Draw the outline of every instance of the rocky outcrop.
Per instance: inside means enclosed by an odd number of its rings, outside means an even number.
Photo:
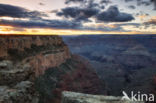
[[[69,92],[66,91],[62,93],[62,102],[60,103],[145,103],[143,102],[137,102],[125,100],[121,100],[123,99],[120,97],[107,96],[93,95],[85,94],[81,93]]]
[[[31,58],[28,59],[30,60],[28,60],[30,64],[34,69],[35,71],[35,75],[38,76],[45,73],[43,72],[49,68],[55,67],[58,66],[66,61],[66,60],[71,58],[70,54],[67,47],[64,47],[62,48],[57,49],[54,51],[55,50],[51,51],[45,51]]]
[[[62,37],[56,36],[1,36],[0,41],[1,42],[0,47],[0,59],[3,60],[10,60],[15,62],[13,63],[17,63],[22,61],[24,65],[25,64],[28,63],[32,66],[35,71],[35,75],[38,76],[41,74],[43,74],[46,69],[50,67],[55,67],[63,63],[68,59],[70,58],[70,53],[67,46],[64,43],[61,38]]]
[[[33,83],[29,81],[23,81],[19,83],[12,87],[4,86],[0,86],[0,103],[38,103],[39,99],[38,100],[38,95],[33,88]]]
[[[38,93],[35,88],[34,85],[34,81],[38,76],[43,75],[46,70],[46,69],[56,67],[60,65],[65,62],[71,57],[67,46],[62,41],[61,37],[57,36],[1,36],[0,41],[0,93],[0,103],[37,103],[38,99]]]
[[[0,62],[0,103],[38,103],[38,94],[35,89],[34,86],[33,79],[32,81],[33,74],[33,70],[29,64],[15,64],[13,65],[12,61],[5,60]]]
[[[44,51],[43,50],[47,49],[51,49],[54,47],[50,48],[50,46],[55,46],[53,45],[57,46],[64,45],[63,41],[62,41],[61,37],[57,36],[1,36],[0,41],[1,44],[0,49],[0,58],[7,58],[7,59],[11,56],[15,55],[16,54],[11,55],[11,53],[19,52],[24,54],[25,51],[27,51],[27,55],[26,56],[34,55],[33,54],[33,50],[36,54],[36,52]],[[36,49],[38,50],[35,50]]]
[[[105,85],[101,83],[98,77],[94,71],[90,69],[89,63],[84,60],[78,56],[71,55],[67,47],[59,36],[1,36],[0,41],[0,98],[0,103],[52,103],[61,103],[61,93],[65,90],[69,90],[77,92],[81,92],[91,94],[105,94],[104,87],[105,89]]]
[[[59,66],[54,68],[50,68],[46,70],[44,75],[39,76],[36,81],[36,87],[39,92],[41,97],[40,98],[42,99],[40,99],[42,103],[49,103],[53,102],[56,103],[60,103],[61,97],[61,93],[66,90],[69,91],[81,92],[91,94],[106,94],[105,87],[105,86],[99,79],[96,73],[90,69],[90,67],[85,65],[84,62],[80,61],[80,57],[74,56],[72,56],[72,58],[67,60],[67,61]]]

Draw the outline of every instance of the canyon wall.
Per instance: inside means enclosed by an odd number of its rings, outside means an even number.
[[[61,103],[61,94],[64,90],[94,94],[105,94],[105,86],[98,77],[96,73],[90,68],[92,68],[86,60],[78,56],[71,54],[66,44],[62,41],[61,37],[57,36],[0,36],[0,103],[57,103]]]
[[[7,57],[9,56],[8,51],[9,53],[9,49],[17,49],[17,50],[22,52],[23,51],[26,49],[30,49],[34,47],[33,46],[39,47],[39,46],[43,47],[41,46],[46,46],[50,45],[48,46],[57,45],[64,45],[63,41],[62,40],[59,36],[51,36],[53,37],[45,36],[8,36],[3,35],[2,37],[1,35],[0,42],[1,43],[0,50],[0,57],[2,58]]]
[[[46,69],[50,67],[54,67],[58,66],[64,62],[71,57],[68,48],[64,43],[61,38],[62,37],[56,36],[1,36],[0,41],[0,59],[3,60],[11,60],[15,62],[23,61],[23,63],[28,63],[33,67],[35,71],[35,75],[38,76],[41,74],[43,74]]]

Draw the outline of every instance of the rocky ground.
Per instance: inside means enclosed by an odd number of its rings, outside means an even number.
[[[30,65],[27,64],[19,66],[20,65],[12,65],[14,64],[10,61],[5,61],[7,60],[0,62],[0,103],[38,103],[39,99],[38,98],[38,93],[35,91],[34,84],[33,80],[31,79],[32,73],[33,73],[31,68]]]
[[[143,102],[137,102],[125,100],[122,100],[122,97],[105,96],[96,95],[92,95],[80,93],[70,92],[69,92],[66,91],[62,93],[62,98],[63,96],[62,103],[145,103]]]

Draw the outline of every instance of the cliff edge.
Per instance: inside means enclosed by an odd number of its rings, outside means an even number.
[[[61,37],[57,36],[0,36],[0,103],[52,103],[50,102],[57,103],[61,103],[61,93],[66,90],[69,91],[80,92],[92,94],[105,94],[105,85],[101,82],[96,73],[92,70],[87,61],[78,56],[71,54],[66,44],[63,42]]]

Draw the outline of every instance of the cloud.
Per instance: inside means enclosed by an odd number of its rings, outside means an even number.
[[[81,3],[86,1],[84,0],[66,0],[65,3],[65,4],[74,3]]]
[[[133,20],[134,18],[131,14],[125,13],[120,12],[116,6],[111,6],[105,11],[102,10],[102,6],[104,10],[104,8],[105,8],[103,4],[111,3],[111,1],[109,0],[101,0],[99,4],[93,0],[86,0],[85,3],[86,1],[86,5],[84,8],[83,6],[81,7],[78,6],[68,7],[61,9],[61,11],[56,12],[56,15],[62,17],[67,18],[67,19],[79,22],[83,21],[84,22],[90,22],[92,17],[92,19],[96,19],[97,21],[110,22],[125,22]],[[70,0],[70,2],[82,2],[82,0],[79,1],[75,0]],[[135,8],[133,5],[133,9]],[[132,6],[131,7],[132,9]]]
[[[147,17],[151,16],[147,13],[141,12],[137,13],[134,15],[137,17],[142,21],[144,21]]]
[[[21,7],[15,6],[4,4],[0,4],[0,16],[3,17],[4,16],[16,18],[41,18],[43,16],[48,16],[46,14],[36,11],[30,11],[26,9]]]
[[[77,29],[82,26],[80,23],[71,21],[57,20],[47,20],[43,19],[39,21],[35,21],[29,20],[30,21],[18,20],[0,20],[0,25],[4,25],[16,27],[31,28],[51,28],[66,29]]]
[[[135,3],[139,6],[150,6],[152,3],[154,6],[154,10],[156,10],[156,0],[124,0],[126,3],[131,2],[137,2]]]
[[[151,2],[149,1],[137,0],[137,5],[139,6],[143,6],[141,5],[147,6],[151,5]]]
[[[139,23],[122,23],[120,24],[113,24],[118,27],[127,26],[134,26],[138,28],[138,27],[142,25]]]
[[[127,1],[127,3],[132,1],[137,2],[135,3],[139,6],[143,6],[141,5],[146,6],[150,6],[152,3],[154,6],[154,10],[156,10],[156,0],[124,0],[126,3]]]
[[[130,2],[134,0],[132,0],[125,0],[125,2]]]
[[[0,16],[6,16],[14,18],[17,18],[13,20],[1,19],[0,20],[0,25],[4,25],[11,26],[15,28],[17,28],[16,31],[23,30],[26,28],[49,28],[54,29],[52,28],[61,29],[69,29],[86,30],[92,30],[109,31],[119,31],[123,29],[119,27],[115,28],[107,27],[94,27],[84,26],[82,21],[86,21],[84,22],[91,20],[89,19],[97,16],[100,12],[99,6],[94,3],[93,1],[89,1],[91,2],[88,2],[87,7],[81,7],[83,8],[77,7],[68,7],[61,9],[61,11],[56,10],[51,12],[58,14],[57,15],[68,19],[57,20],[43,19],[42,16],[45,16],[40,13],[41,12],[34,11],[30,11],[26,9],[19,7],[10,5],[0,4]],[[91,5],[95,5],[97,7],[92,7]],[[20,18],[30,18],[28,19],[22,19]],[[17,29],[19,28],[24,28],[22,29]]]
[[[116,6],[111,6],[105,11],[104,11],[97,15],[97,19],[98,21],[107,22],[125,22],[129,21],[134,20],[134,18],[131,14],[120,12]]]
[[[102,31],[120,31],[125,32],[123,31],[127,32],[126,31],[122,29],[124,28],[118,27],[114,28],[106,27],[83,27],[84,30],[89,30]]]
[[[50,13],[55,13],[55,14],[59,11],[57,9],[55,10],[51,10]]]
[[[93,25],[83,27],[83,29],[89,30],[93,30],[104,31],[123,31],[121,32],[126,31],[120,26],[114,25],[113,27],[109,25],[103,25],[91,24]]]
[[[146,25],[156,25],[156,16],[152,17],[151,19],[144,23]]]
[[[129,5],[128,8],[131,9],[136,9],[136,7],[132,5]]]
[[[44,6],[45,4],[41,2],[39,4],[40,6]]]
[[[64,8],[60,11],[62,12],[57,12],[57,16],[63,16],[67,18],[72,17],[70,18],[74,18],[80,14],[81,9],[77,7],[66,7],[68,8]]]
[[[15,21],[9,20],[2,20],[0,21],[0,25],[4,25],[5,27],[5,25],[14,27],[16,31],[22,30],[26,30],[26,28],[44,28],[55,29],[53,28],[58,29],[68,29],[83,30],[104,31],[126,31],[122,29],[123,28],[119,26],[113,27],[114,28],[107,26],[109,27],[104,26],[106,27],[96,26],[97,25],[91,26],[84,26],[79,22],[70,21],[58,20],[49,20],[43,19],[39,21],[34,21],[28,20],[30,21],[18,20],[13,20]],[[19,28],[21,29],[18,29]]]
[[[154,9],[156,10],[156,4],[156,0],[152,0],[150,1],[154,3],[154,7],[155,7]]]
[[[62,16],[66,18],[71,18],[76,21],[89,21],[89,17],[90,19],[91,17],[96,15],[97,13],[98,15],[99,10],[95,8],[86,8],[72,7],[65,7],[67,8],[63,8],[60,12],[55,13],[58,15],[56,16]]]
[[[100,4],[101,3],[107,5],[113,2],[110,0],[101,0]]]
[[[105,7],[105,5],[112,3],[110,0],[103,0],[99,1],[93,0],[66,0],[65,3],[66,4],[72,3],[77,4],[81,4],[77,7],[86,8],[95,8],[104,9]]]

